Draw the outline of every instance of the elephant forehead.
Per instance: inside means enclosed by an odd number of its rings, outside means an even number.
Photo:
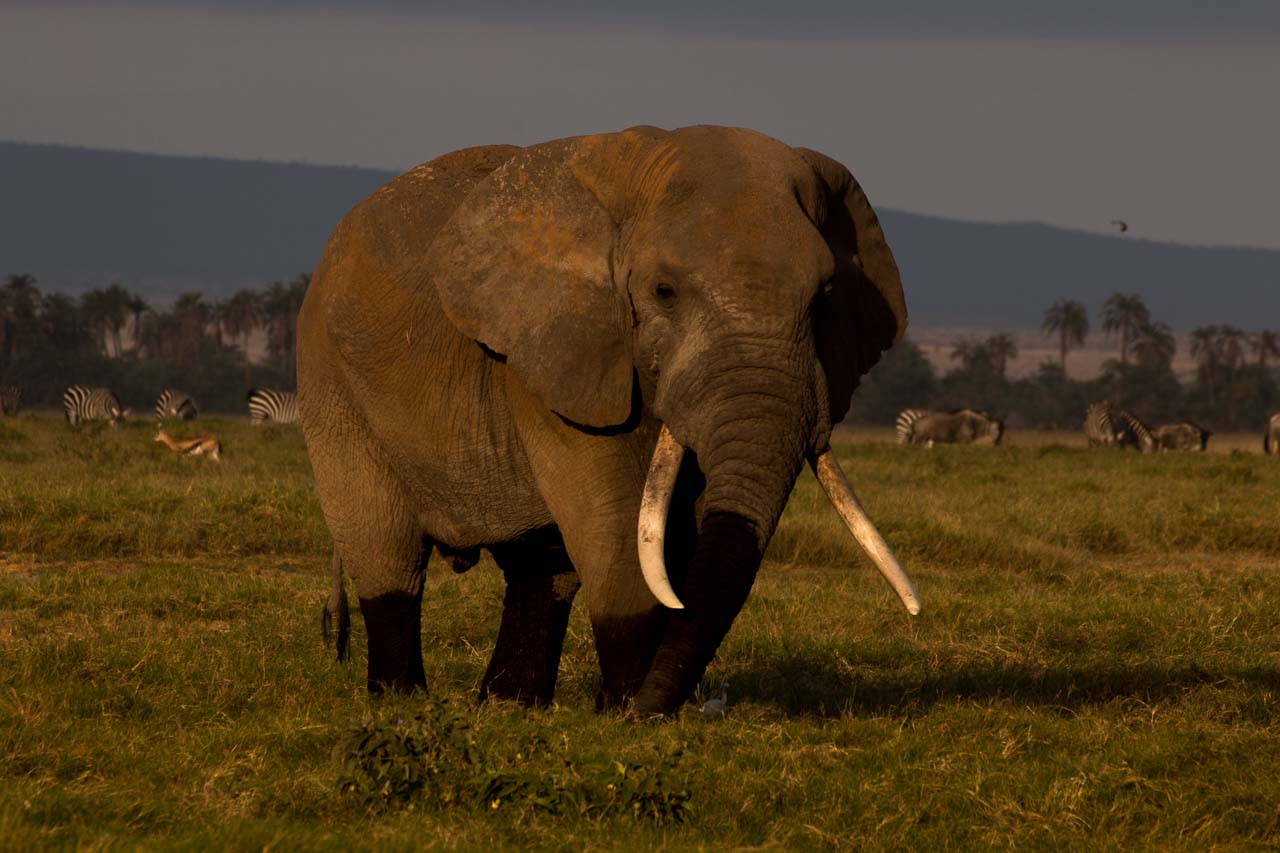
[[[668,270],[680,278],[726,286],[776,286],[789,281],[807,292],[834,273],[835,260],[824,238],[790,194],[779,195],[746,186],[731,194],[692,194],[653,208],[648,216],[634,224],[627,246],[638,269],[652,268],[657,275]]]

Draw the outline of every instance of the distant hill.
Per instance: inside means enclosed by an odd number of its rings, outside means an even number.
[[[372,169],[150,155],[55,146],[0,142],[0,273],[32,272],[45,288],[79,291],[116,279],[154,299],[194,289],[214,298],[313,269],[330,230],[347,210],[394,173]],[[1206,248],[1097,235],[1036,224],[981,224],[882,209],[883,224],[902,269],[913,323],[926,325],[1023,328],[1038,326],[1043,310],[1058,297],[1080,299],[1094,312],[1109,294],[1118,291],[1142,293],[1155,316],[1181,330],[1208,323],[1227,323],[1248,329],[1280,325],[1280,251],[1233,248]]]

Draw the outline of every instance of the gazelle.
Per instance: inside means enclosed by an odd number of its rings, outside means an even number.
[[[154,438],[155,442],[162,442],[175,452],[186,455],[207,455],[217,462],[220,457],[220,444],[214,436],[210,435],[199,436],[191,439],[174,439],[163,430],[159,430]]]

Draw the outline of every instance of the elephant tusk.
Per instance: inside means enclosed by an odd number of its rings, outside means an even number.
[[[910,614],[917,615],[920,611],[920,603],[913,584],[899,564],[887,543],[876,528],[858,501],[846,476],[833,452],[829,449],[818,457],[817,461],[810,460],[815,473],[827,496],[851,533],[898,595]]]
[[[660,603],[671,609],[683,609],[684,606],[672,588],[665,567],[664,544],[668,510],[685,450],[663,424],[654,452],[644,488],[639,515],[638,532],[638,551],[643,576],[651,592]]]

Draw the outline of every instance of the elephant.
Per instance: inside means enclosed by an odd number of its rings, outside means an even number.
[[[1004,432],[1003,421],[984,412],[971,409],[959,409],[944,413],[913,409],[908,409],[899,414],[896,423],[897,442],[901,444],[924,444],[931,447],[936,443],[947,443],[1000,445]]]
[[[299,411],[324,517],[334,540],[334,586],[325,616],[344,626],[343,571],[353,582],[367,634],[369,691],[425,688],[420,626],[425,567],[434,548],[463,572],[487,549],[507,583],[496,645],[480,686],[480,697],[544,705],[552,699],[570,608],[582,587],[602,675],[595,706],[640,718],[674,715],[693,692],[744,602],[799,471],[808,461],[844,522],[913,615],[920,610],[914,587],[860,505],[830,447],[831,429],[846,413],[859,378],[902,336],[908,318],[898,269],[872,206],[851,173],[833,158],[744,129],[696,125],[671,131],[645,127],[529,145],[475,147],[443,155],[388,182],[342,218],[328,241],[298,316],[297,365]]]
[[[1280,411],[1271,415],[1268,421],[1267,429],[1264,435],[1263,449],[1265,454],[1270,455],[1280,455]]]
[[[1184,421],[1162,426],[1154,430],[1154,437],[1159,451],[1194,451],[1205,452],[1212,432],[1201,427],[1189,421]]]

